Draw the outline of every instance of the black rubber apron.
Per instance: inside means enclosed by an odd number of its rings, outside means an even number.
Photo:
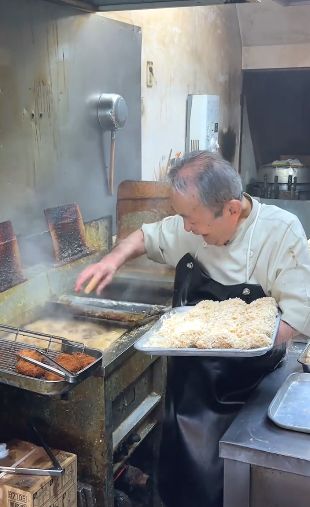
[[[219,441],[248,397],[266,374],[277,367],[285,355],[285,347],[281,346],[262,356],[249,358],[185,357],[171,357],[168,361],[168,369],[166,407],[166,416],[164,421],[159,463],[159,488],[162,499],[167,507],[221,507],[223,494],[223,463],[219,456]],[[173,306],[191,305],[205,299],[222,301],[231,298],[238,297],[249,303],[265,295],[261,287],[257,285],[244,284],[225,286],[209,278],[197,262],[190,254],[186,254],[177,265],[175,278]]]

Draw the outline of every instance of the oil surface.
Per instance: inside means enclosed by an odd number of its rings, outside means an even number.
[[[128,330],[124,327],[118,326],[104,322],[102,323],[88,321],[71,318],[43,318],[30,323],[26,327],[26,329],[37,332],[45,333],[68,339],[72,341],[82,342],[88,347],[104,350],[108,348],[122,335]],[[29,337],[27,341],[29,344]]]

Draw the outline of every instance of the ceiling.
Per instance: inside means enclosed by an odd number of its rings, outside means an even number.
[[[56,3],[70,5],[86,11],[106,11],[129,10],[170,7],[206,6],[208,5],[236,3],[239,21],[241,38],[243,46],[258,46],[304,44],[310,43],[310,4],[310,0],[258,0],[47,0]],[[299,2],[299,5],[289,6],[285,6],[278,2]],[[309,5],[301,5],[308,1]]]
[[[65,4],[73,6],[85,11],[108,11],[127,10],[148,9],[172,7],[178,7],[201,6],[221,4],[231,4],[249,2],[259,0],[47,0],[60,4]]]
[[[301,44],[310,43],[310,5],[284,6],[272,0],[262,0],[261,3],[238,5],[237,8],[242,42],[243,46],[259,46],[278,45]]]

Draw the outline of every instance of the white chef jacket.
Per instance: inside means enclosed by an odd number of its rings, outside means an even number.
[[[201,236],[185,231],[182,218],[178,215],[168,217],[159,222],[151,224],[143,224],[142,228],[147,255],[151,260],[175,266],[187,252],[194,256],[212,279],[225,285],[245,283],[259,284],[267,295],[275,298],[282,312],[282,319],[302,334],[310,337],[310,254],[305,233],[301,224],[297,217],[293,214],[276,206],[263,204],[245,194],[252,202],[252,209],[249,215],[239,226],[232,240],[226,245],[222,246],[208,245]]]

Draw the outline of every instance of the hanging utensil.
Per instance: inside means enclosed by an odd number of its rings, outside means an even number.
[[[126,102],[122,96],[115,94],[100,94],[98,102],[98,107],[97,112],[99,124],[104,131],[111,131],[110,158],[108,176],[108,185],[110,194],[112,195],[114,190],[114,180],[115,158],[115,148],[116,130],[123,128],[126,122],[128,115],[128,110]]]

